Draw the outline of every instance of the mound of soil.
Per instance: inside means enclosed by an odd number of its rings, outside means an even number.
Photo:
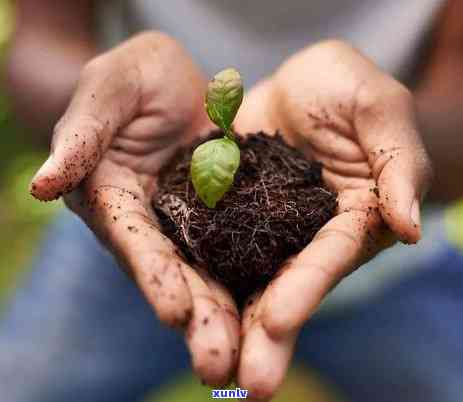
[[[241,162],[232,187],[218,203],[214,209],[207,208],[197,197],[189,176],[191,156],[196,145],[187,150],[182,150],[160,177],[160,190],[153,201],[153,206],[159,218],[163,232],[176,243],[188,261],[205,267],[212,276],[227,286],[239,302],[243,301],[248,295],[269,282],[285,260],[290,256],[299,252],[309,243],[317,232],[333,216],[337,206],[336,195],[325,187],[322,181],[320,163],[307,161],[300,152],[285,143],[280,135],[270,136],[262,132],[237,139],[241,152]],[[214,132],[205,140],[220,137],[221,132]]]

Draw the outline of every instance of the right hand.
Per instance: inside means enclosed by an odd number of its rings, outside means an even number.
[[[420,204],[431,182],[432,168],[418,131],[415,114],[414,99],[406,88],[382,71],[349,44],[336,40],[329,40],[307,47],[288,59],[274,74],[248,94],[238,116],[236,127],[239,132],[263,131],[284,133],[285,139],[308,157],[323,162],[323,178],[328,187],[337,193],[338,207],[334,217],[321,228],[311,242],[298,254],[288,259],[265,289],[257,293],[242,314],[242,349],[237,378],[241,387],[249,390],[250,395],[265,401],[274,394],[283,380],[292,356],[300,329],[312,316],[326,296],[340,281],[397,239],[416,244],[421,235]]]
[[[228,382],[236,367],[239,344],[239,316],[231,295],[204,272],[192,268],[181,258],[172,242],[161,233],[150,203],[156,191],[158,173],[179,148],[212,128],[203,107],[206,80],[181,46],[172,39],[160,33],[148,32],[139,35],[110,51],[89,62],[83,70],[73,98],[66,112],[55,127],[50,156],[32,180],[31,193],[40,200],[53,200],[63,195],[68,206],[81,217],[100,239],[115,255],[135,281],[161,320],[169,325],[184,328],[195,371],[209,385],[221,385]]]

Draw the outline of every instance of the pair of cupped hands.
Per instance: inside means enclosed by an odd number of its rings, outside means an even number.
[[[327,294],[340,280],[397,239],[413,244],[420,239],[420,204],[430,182],[431,166],[417,129],[413,98],[409,91],[349,45],[339,41],[326,41],[307,48],[291,57],[271,76],[260,83],[247,94],[234,124],[235,131],[243,134],[263,130],[269,133],[279,130],[290,144],[324,164],[323,177],[327,184],[338,193],[339,210],[302,252],[287,261],[267,288],[252,296],[240,313],[229,292],[202,270],[191,266],[180,257],[171,241],[161,233],[150,202],[157,189],[157,174],[178,149],[214,128],[203,109],[207,79],[182,47],[172,38],[157,32],[146,32],[89,62],[83,69],[70,105],[55,128],[50,156],[31,182],[31,193],[40,200],[52,200],[64,194],[67,205],[80,216],[117,258],[139,287],[161,321],[183,330],[196,374],[209,385],[221,386],[233,379],[256,400],[268,399],[276,392],[286,373],[299,331]]]

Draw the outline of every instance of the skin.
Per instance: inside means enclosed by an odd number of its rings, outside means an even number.
[[[194,371],[210,385],[222,385],[236,374],[239,384],[259,400],[266,400],[276,392],[287,370],[299,329],[315,310],[323,298],[342,278],[397,238],[412,244],[420,238],[419,204],[429,185],[431,174],[430,164],[418,132],[418,124],[426,140],[431,127],[446,136],[445,124],[423,125],[422,110],[430,110],[418,97],[417,108],[409,91],[379,70],[373,63],[347,44],[337,41],[327,41],[305,49],[284,63],[276,73],[262,82],[246,96],[234,126],[240,132],[281,129],[289,142],[325,163],[325,181],[339,192],[339,211],[304,251],[286,263],[277,277],[262,294],[255,294],[240,318],[228,292],[201,272],[187,265],[179,256],[171,242],[163,236],[149,207],[149,200],[156,190],[156,175],[176,149],[211,128],[203,107],[205,77],[180,45],[166,35],[156,32],[143,33],[87,63],[95,52],[88,25],[82,26],[80,35],[70,35],[56,49],[55,69],[68,75],[59,82],[67,83],[48,96],[43,96],[47,87],[54,88],[54,82],[41,82],[23,61],[37,56],[38,50],[58,36],[48,35],[43,27],[40,46],[33,38],[34,26],[67,26],[51,16],[56,10],[55,1],[37,8],[31,0],[19,2],[21,22],[10,52],[9,65],[10,89],[24,115],[43,129],[73,93],[72,100],[54,130],[50,157],[31,182],[31,193],[40,200],[50,200],[64,194],[67,203],[114,253],[130,276],[134,279],[161,320],[184,331],[192,356]],[[450,76],[458,68],[443,70],[428,67],[417,94],[446,94],[435,90],[434,77]],[[46,111],[41,117],[23,100],[29,97],[32,104],[43,103]],[[460,100],[449,95],[446,108],[454,108]],[[442,33],[440,41],[445,44],[456,35]],[[435,110],[436,122],[443,121]],[[450,178],[446,185],[457,187]],[[380,198],[371,190],[376,187]],[[90,7],[83,10],[92,15]],[[24,91],[31,85],[34,91]]]
[[[187,144],[198,133],[207,133],[212,127],[204,110],[203,101],[206,85],[205,79],[181,46],[172,39],[160,33],[151,32],[141,34],[87,64],[80,76],[76,91],[66,112],[55,127],[50,156],[32,181],[31,192],[39,200],[52,200],[64,193],[67,205],[76,212],[114,253],[141,290],[161,321],[184,330],[186,341],[192,353],[193,368],[206,383],[213,385],[224,385],[236,365],[239,336],[239,316],[231,297],[222,287],[204,274],[187,265],[170,241],[158,229],[158,223],[150,207],[150,201],[156,189],[158,172],[182,144]]]
[[[420,238],[419,205],[430,181],[430,164],[416,128],[412,95],[404,87],[380,71],[357,51],[342,42],[325,42],[301,52],[284,64],[277,73],[255,89],[245,100],[236,122],[237,131],[246,132],[262,129],[273,133],[278,128],[287,135],[288,141],[325,163],[325,180],[339,195],[339,214],[327,224],[305,250],[286,264],[279,275],[242,315],[241,352],[238,356],[240,325],[238,313],[228,292],[201,272],[197,272],[180,257],[171,241],[159,232],[158,223],[149,206],[156,189],[158,172],[181,145],[192,141],[195,135],[208,132],[212,128],[203,106],[206,81],[180,45],[162,33],[150,32],[139,35],[87,64],[80,77],[76,91],[66,112],[55,127],[50,157],[31,182],[31,193],[40,200],[53,200],[64,193],[66,202],[116,255],[135,281],[162,321],[170,325],[184,327],[195,370],[210,385],[225,384],[233,373],[239,356],[238,383],[260,399],[272,396],[284,378],[298,331],[331,288],[360,264],[388,244],[384,220],[396,236],[412,244]],[[378,186],[379,198],[371,191]],[[327,66],[331,66],[327,83]]]
[[[376,68],[373,63],[347,44],[339,41],[327,41],[308,48],[292,57],[274,75],[251,92],[238,116],[237,131],[250,132],[262,129],[269,132],[282,131],[290,143],[324,163],[324,179],[329,186],[338,192],[339,207],[336,216],[322,228],[311,243],[299,254],[288,261],[264,291],[254,296],[243,314],[241,355],[238,376],[239,384],[260,400],[266,400],[274,394],[283,380],[290,361],[299,330],[315,311],[327,293],[341,280],[382,249],[392,244],[396,237],[407,243],[416,243],[420,237],[420,203],[428,188],[432,175],[430,163],[417,129],[413,98],[406,88]]]

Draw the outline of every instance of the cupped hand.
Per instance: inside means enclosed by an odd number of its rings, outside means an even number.
[[[420,237],[420,203],[428,188],[431,177],[431,167],[416,126],[413,97],[407,89],[377,68],[374,64],[350,46],[339,41],[326,41],[311,47],[292,57],[270,78],[256,87],[245,100],[237,119],[236,128],[238,132],[254,132],[262,129],[268,132],[280,131],[290,143],[300,149],[310,158],[316,159],[324,164],[323,176],[328,186],[338,192],[339,207],[335,217],[328,222],[302,252],[288,261],[264,291],[252,297],[243,315],[242,331],[243,335],[238,374],[238,381],[241,387],[248,389],[254,398],[265,401],[276,392],[284,377],[291,358],[299,330],[315,311],[325,296],[339,281],[381,250],[399,239],[406,243],[416,243]]]
[[[31,185],[31,193],[40,200],[52,200],[63,195],[68,206],[80,216],[107,247],[111,249],[137,284],[162,321],[184,329],[196,373],[208,384],[217,385],[226,383],[235,370],[239,344],[239,318],[234,302],[227,291],[203,272],[192,268],[180,257],[171,241],[160,233],[157,221],[150,206],[151,199],[156,190],[158,172],[180,146],[191,142],[194,137],[211,129],[203,104],[206,82],[201,73],[178,43],[163,34],[148,32],[139,35],[90,62],[83,70],[72,100],[66,112],[55,127],[50,156],[33,179]]]

